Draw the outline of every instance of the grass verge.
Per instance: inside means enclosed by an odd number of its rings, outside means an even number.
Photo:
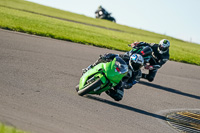
[[[130,27],[113,23],[108,21],[96,19],[73,13],[52,8],[29,2],[22,0],[4,0],[0,2],[0,20],[0,28],[12,30],[37,35],[48,37],[80,43],[90,45],[123,51],[127,51],[131,49],[126,45],[136,41],[141,41],[158,43],[161,39],[165,38],[170,40],[171,44],[170,51],[170,60],[188,63],[198,65],[200,65],[200,45],[183,41],[178,39],[163,35]],[[79,22],[81,23],[74,23]]]

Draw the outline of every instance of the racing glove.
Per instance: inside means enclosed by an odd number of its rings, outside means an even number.
[[[158,69],[160,68],[160,65],[145,65],[144,68],[149,70]]]

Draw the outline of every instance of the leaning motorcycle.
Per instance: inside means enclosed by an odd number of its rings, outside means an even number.
[[[104,11],[99,10],[101,11],[96,12],[95,14],[96,18],[105,19],[116,23],[116,22],[115,18],[111,16],[111,13],[106,13],[106,14],[102,12]]]
[[[134,46],[130,51],[125,54],[128,54],[130,57],[132,54],[136,54],[134,53],[142,55],[144,59],[144,69],[148,70],[159,69],[160,67],[160,65],[156,65],[150,66],[149,62],[151,59],[155,61],[153,62],[156,62],[153,56],[153,51],[151,47],[149,46],[138,46],[140,47]],[[128,45],[129,47],[132,45]]]
[[[100,63],[97,65],[93,67],[84,73],[80,79],[79,84],[76,88],[78,95],[82,96],[86,94],[95,94],[100,95],[101,93],[106,91],[116,86],[127,73],[128,71],[128,66],[123,59],[118,56],[116,56],[112,61],[104,63]]]
[[[152,57],[152,53],[153,51],[151,47],[147,46],[141,46],[137,47],[136,46],[132,47],[132,48],[129,52],[125,53],[130,56],[134,54],[138,54],[142,55],[142,56],[144,59],[144,63],[148,63],[149,61]],[[129,47],[131,46],[129,45],[128,45]]]

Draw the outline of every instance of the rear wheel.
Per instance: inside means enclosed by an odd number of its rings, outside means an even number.
[[[86,86],[84,89],[78,91],[78,95],[82,96],[89,93],[90,92],[95,89],[101,86],[101,80],[99,79],[98,79],[94,81],[95,82],[89,83],[88,87],[86,83],[85,87]]]
[[[114,17],[110,17],[109,20],[115,23],[116,23],[116,21]]]

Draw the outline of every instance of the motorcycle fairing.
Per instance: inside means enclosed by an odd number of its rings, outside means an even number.
[[[105,63],[101,63],[95,66],[89,70],[85,73],[84,74],[81,78],[79,84],[79,90],[80,90],[84,88],[86,83],[88,79],[94,76],[96,79],[99,78],[101,79],[102,83],[101,88],[95,91],[92,91],[88,94],[99,94],[111,88],[112,87],[116,86],[124,76],[124,74],[120,74],[116,69],[115,63],[116,59],[116,57],[113,61]]]

